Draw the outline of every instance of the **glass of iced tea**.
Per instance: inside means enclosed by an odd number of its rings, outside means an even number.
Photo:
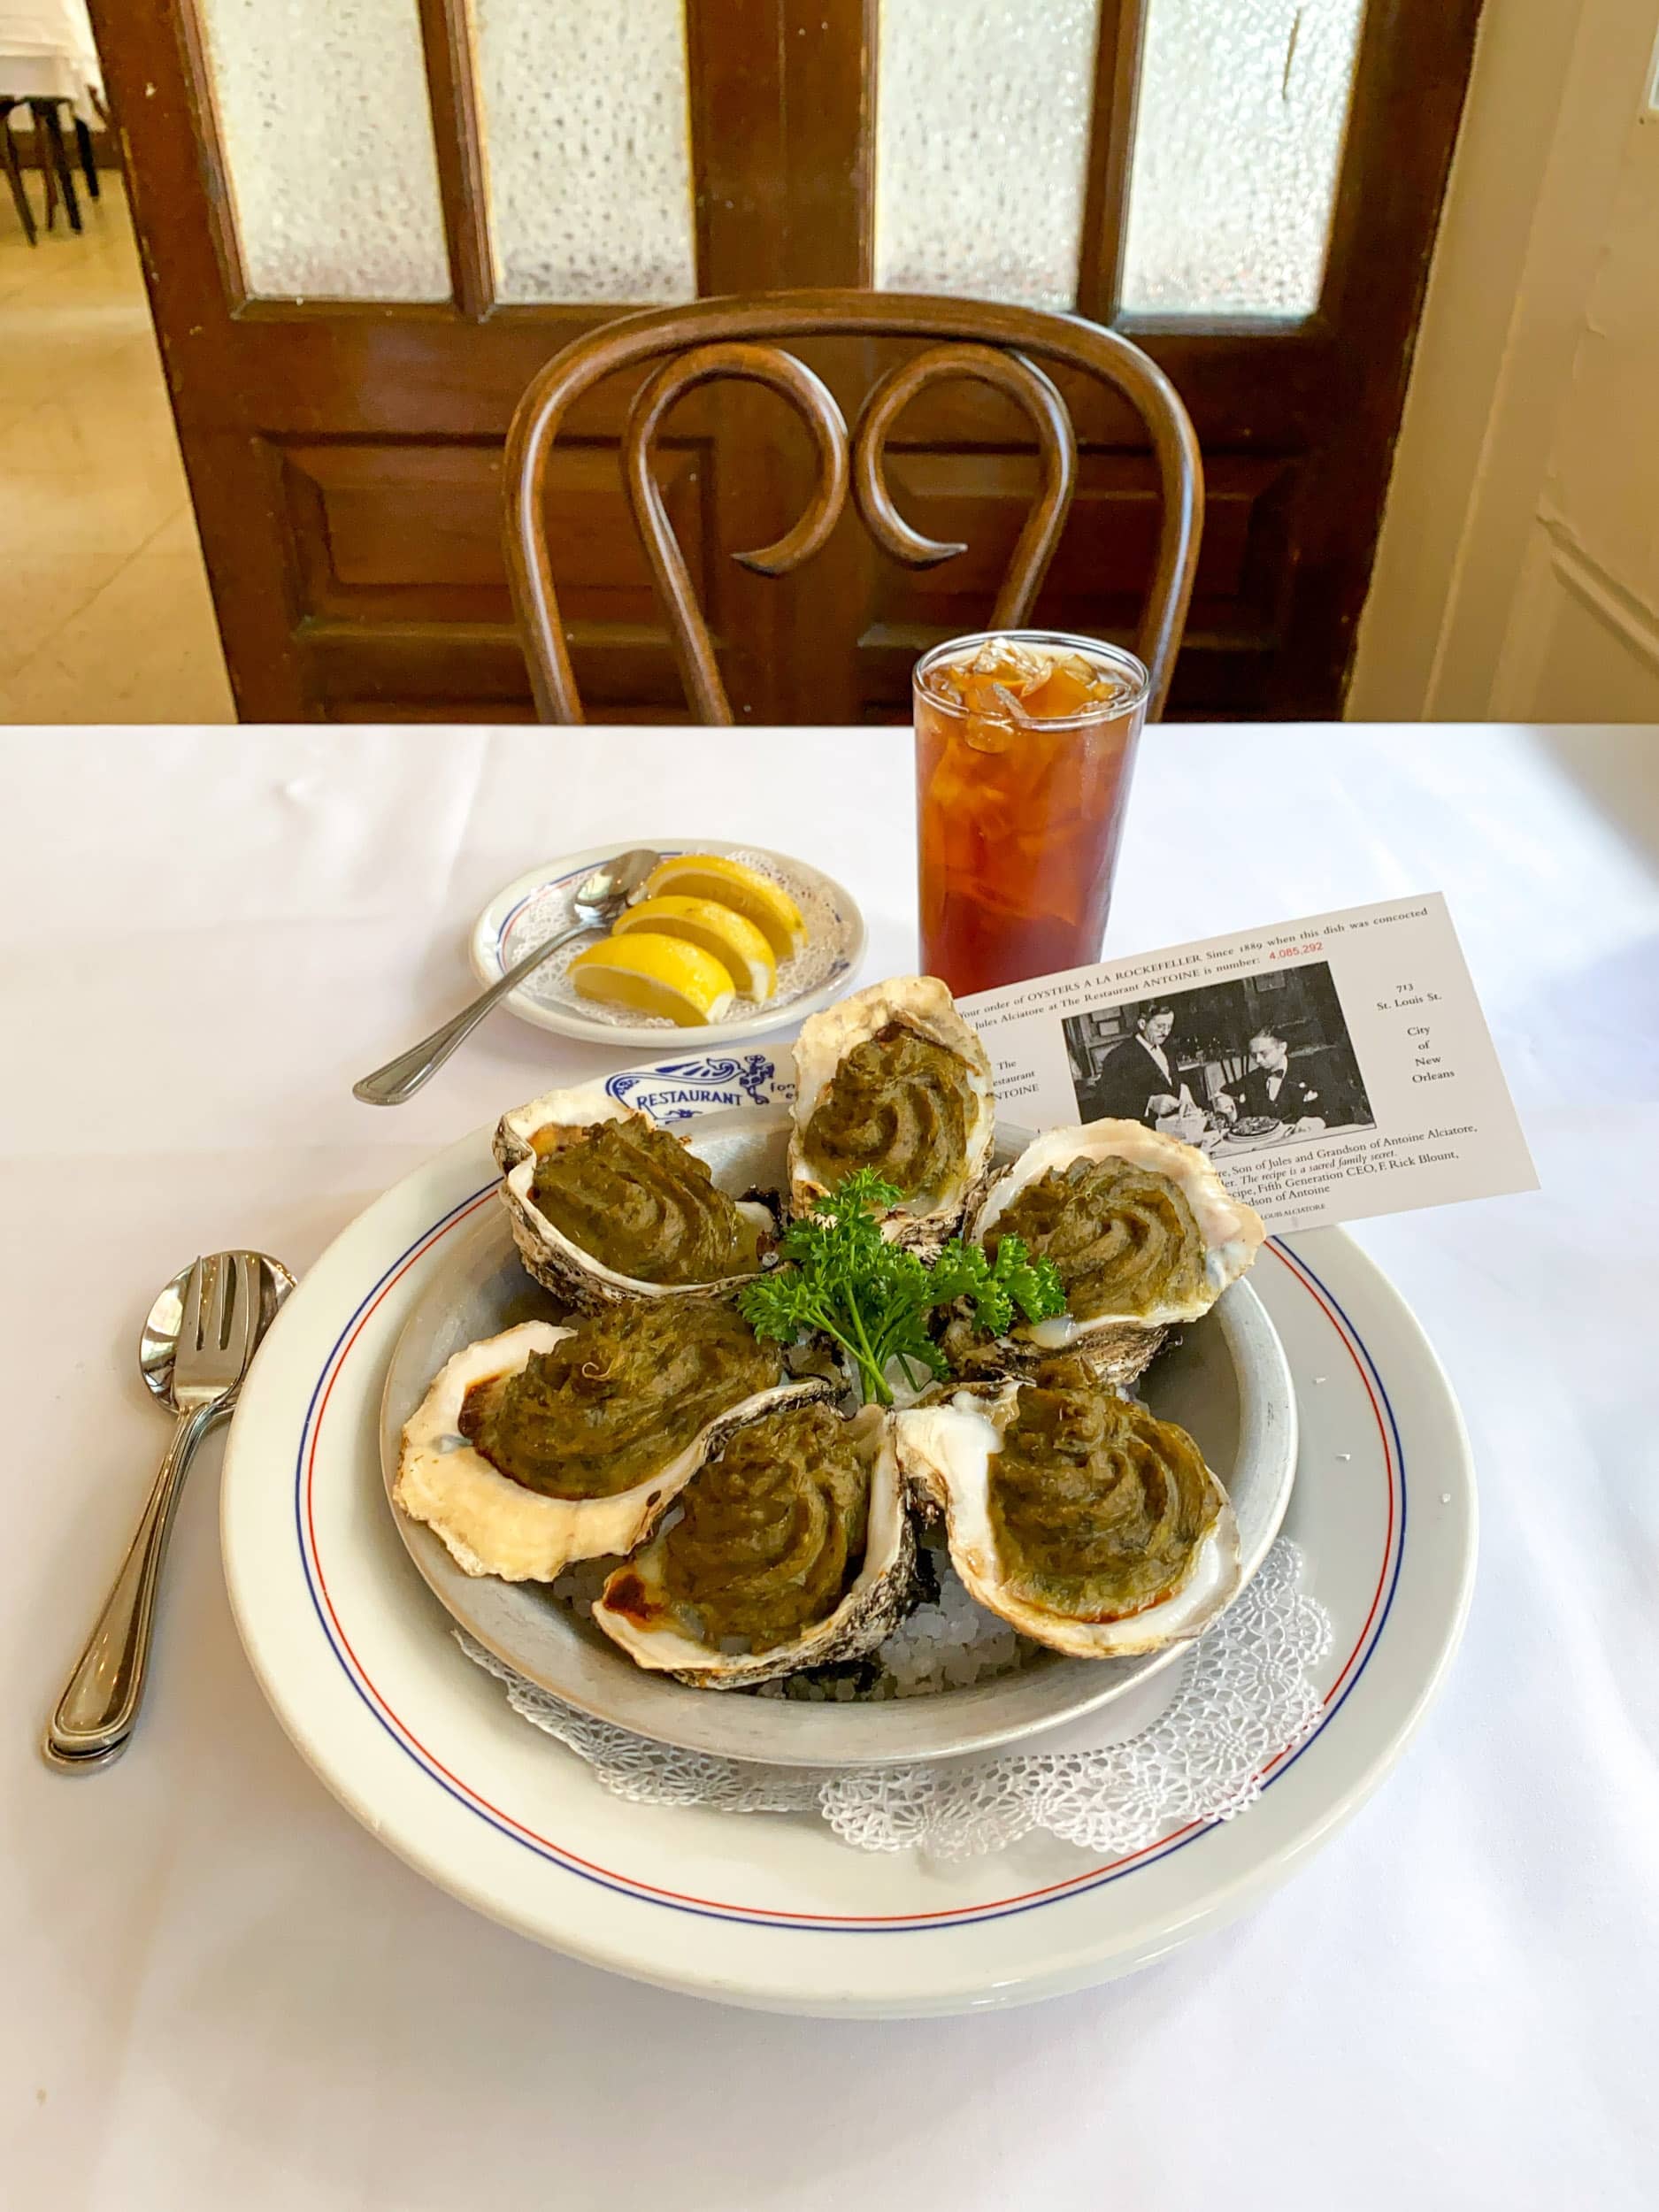
[[[1147,670],[1132,655],[1093,640],[1042,631],[1009,631],[954,639],[923,656],[913,674],[922,967],[961,995],[1092,963],[1100,956],[1134,751],[1150,687]]]

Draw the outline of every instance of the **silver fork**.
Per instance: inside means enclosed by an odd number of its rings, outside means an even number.
[[[170,1381],[150,1385],[176,1414],[174,1432],[114,1586],[49,1724],[42,1747],[50,1762],[81,1769],[106,1764],[124,1748],[134,1727],[146,1684],[157,1589],[178,1496],[196,1448],[217,1418],[228,1411],[262,1331],[264,1298],[259,1255],[231,1251],[198,1259],[188,1271]]]

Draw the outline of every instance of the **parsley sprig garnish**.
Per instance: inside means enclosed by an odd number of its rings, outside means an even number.
[[[949,1377],[950,1364],[928,1328],[931,1313],[966,1299],[979,1325],[994,1335],[1005,1334],[1018,1315],[1031,1322],[1064,1311],[1066,1299],[1052,1261],[1032,1258],[1018,1237],[1003,1236],[993,1261],[980,1246],[953,1240],[929,1263],[881,1237],[879,1216],[900,1202],[901,1193],[868,1168],[850,1175],[810,1216],[791,1224],[780,1241],[780,1266],[749,1283],[740,1294],[739,1306],[758,1336],[792,1345],[816,1331],[832,1339],[851,1360],[865,1401],[889,1406],[895,1402],[887,1371],[895,1362],[912,1382]]]

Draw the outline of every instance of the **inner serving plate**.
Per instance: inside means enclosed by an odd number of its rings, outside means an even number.
[[[465,1345],[529,1319],[563,1319],[564,1310],[521,1269],[503,1210],[492,1206],[425,1289],[394,1348],[381,1405],[380,1457],[389,1507],[413,1563],[447,1611],[471,1636],[521,1675],[583,1712],[670,1746],[771,1764],[837,1767],[908,1763],[997,1747],[1124,1700],[1179,1658],[1185,1646],[1139,1658],[1089,1662],[1043,1652],[1016,1673],[964,1688],[872,1702],[808,1703],[695,1689],[641,1670],[543,1586],[465,1576],[433,1531],[389,1506],[403,1426],[442,1365]],[[1157,1356],[1139,1388],[1152,1412],[1188,1430],[1228,1490],[1239,1524],[1244,1585],[1258,1568],[1282,1522],[1294,1479],[1297,1424],[1292,1378],[1276,1333],[1247,1280],[1227,1291],[1211,1313]],[[697,1119],[691,1146],[729,1194],[783,1187],[789,1123],[786,1109],[714,1113]],[[999,1168],[1023,1149],[1030,1133],[999,1123],[995,1155]]]

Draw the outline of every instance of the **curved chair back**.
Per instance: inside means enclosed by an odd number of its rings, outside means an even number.
[[[621,462],[631,509],[665,611],[686,693],[700,721],[727,725],[733,719],[704,618],[653,472],[653,443],[674,403],[696,386],[726,377],[757,381],[786,397],[805,423],[817,446],[818,478],[808,511],[775,543],[733,557],[763,575],[787,574],[822,548],[851,494],[872,538],[901,564],[928,568],[965,549],[923,537],[900,518],[885,481],[886,440],[910,402],[933,382],[963,377],[996,387],[1025,411],[1039,441],[1042,480],[989,617],[993,629],[1024,626],[1057,543],[1076,485],[1078,445],[1068,410],[1044,363],[1087,373],[1129,400],[1147,425],[1159,473],[1163,505],[1156,562],[1134,644],[1152,679],[1148,718],[1161,713],[1185,625],[1203,522],[1202,469],[1193,425],[1168,378],[1144,352],[1119,335],[1071,317],[1011,305],[848,289],[715,297],[623,317],[564,348],[531,381],[515,413],[506,449],[506,558],[540,720],[573,725],[584,719],[557,597],[546,526],[546,478],[550,455],[571,408],[605,377],[662,364],[641,382],[625,425]],[[867,395],[851,433],[829,388],[780,342],[849,335],[912,338],[933,342],[880,378]]]

